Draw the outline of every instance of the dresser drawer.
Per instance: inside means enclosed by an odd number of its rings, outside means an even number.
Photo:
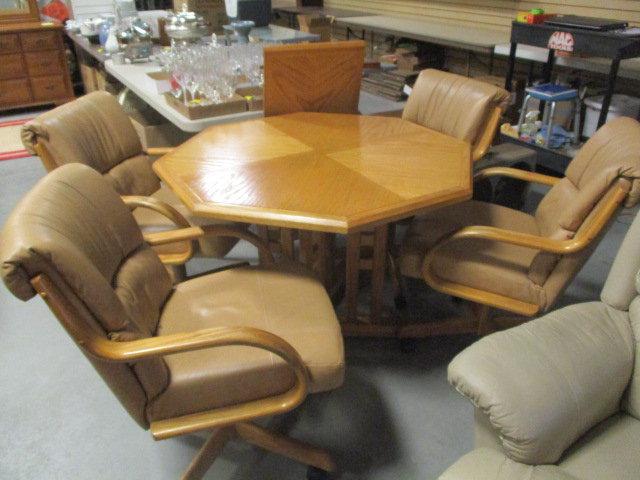
[[[63,74],[63,52],[59,50],[57,51],[31,52],[24,53],[24,55],[29,74],[30,76],[38,76],[59,74]]]
[[[68,96],[64,75],[50,75],[52,76],[35,77],[31,78],[31,85],[34,99],[38,101],[54,99],[66,97]]]
[[[0,34],[0,54],[7,53],[12,53],[20,51],[20,46],[18,34]]]
[[[13,80],[6,80],[0,81],[0,105],[9,105],[29,103],[32,101],[32,98],[28,79],[15,79]]]
[[[18,53],[19,54],[12,54],[0,55],[0,80],[10,79],[14,78],[27,77],[27,72],[22,55]]]
[[[61,41],[59,32],[55,31],[37,31],[35,32],[26,32],[20,34],[20,40],[23,51],[37,51],[44,50],[61,49]]]

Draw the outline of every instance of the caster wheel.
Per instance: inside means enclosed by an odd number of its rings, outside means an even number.
[[[397,310],[404,310],[407,306],[407,301],[405,297],[401,295],[399,295],[394,298],[394,303]]]
[[[406,354],[415,353],[417,350],[417,340],[413,338],[404,338],[399,340],[399,348],[402,353]]]
[[[313,466],[309,466],[307,470],[307,474],[306,476],[307,480],[330,480],[334,477],[331,473]]]

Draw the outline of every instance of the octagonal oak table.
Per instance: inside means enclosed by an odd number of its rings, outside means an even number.
[[[472,194],[472,168],[469,144],[399,118],[319,113],[294,113],[208,128],[154,163],[154,170],[196,216],[299,230],[302,254],[308,257],[310,232],[319,232],[320,245],[328,246],[334,234],[347,234],[346,275],[346,312],[341,319],[344,334],[356,335],[396,335],[400,326],[384,314],[382,298],[386,266],[389,225],[394,222],[434,208],[469,199]],[[371,261],[371,303],[369,316],[358,313],[358,303],[361,233],[374,231]],[[325,260],[332,255],[330,248],[324,248]],[[326,273],[328,267],[318,267]]]

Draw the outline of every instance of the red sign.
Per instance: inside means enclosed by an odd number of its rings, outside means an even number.
[[[555,31],[550,37],[548,43],[548,48],[550,49],[562,51],[567,52],[573,52],[575,43],[573,35],[568,32]]]

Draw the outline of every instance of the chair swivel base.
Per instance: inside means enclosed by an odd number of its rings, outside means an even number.
[[[335,462],[327,452],[300,441],[295,440],[272,432],[249,422],[244,422],[216,429],[202,446],[181,478],[181,480],[198,480],[202,479],[229,440],[238,438],[263,449],[289,458],[309,466],[307,476],[311,480],[328,480],[336,470]]]

